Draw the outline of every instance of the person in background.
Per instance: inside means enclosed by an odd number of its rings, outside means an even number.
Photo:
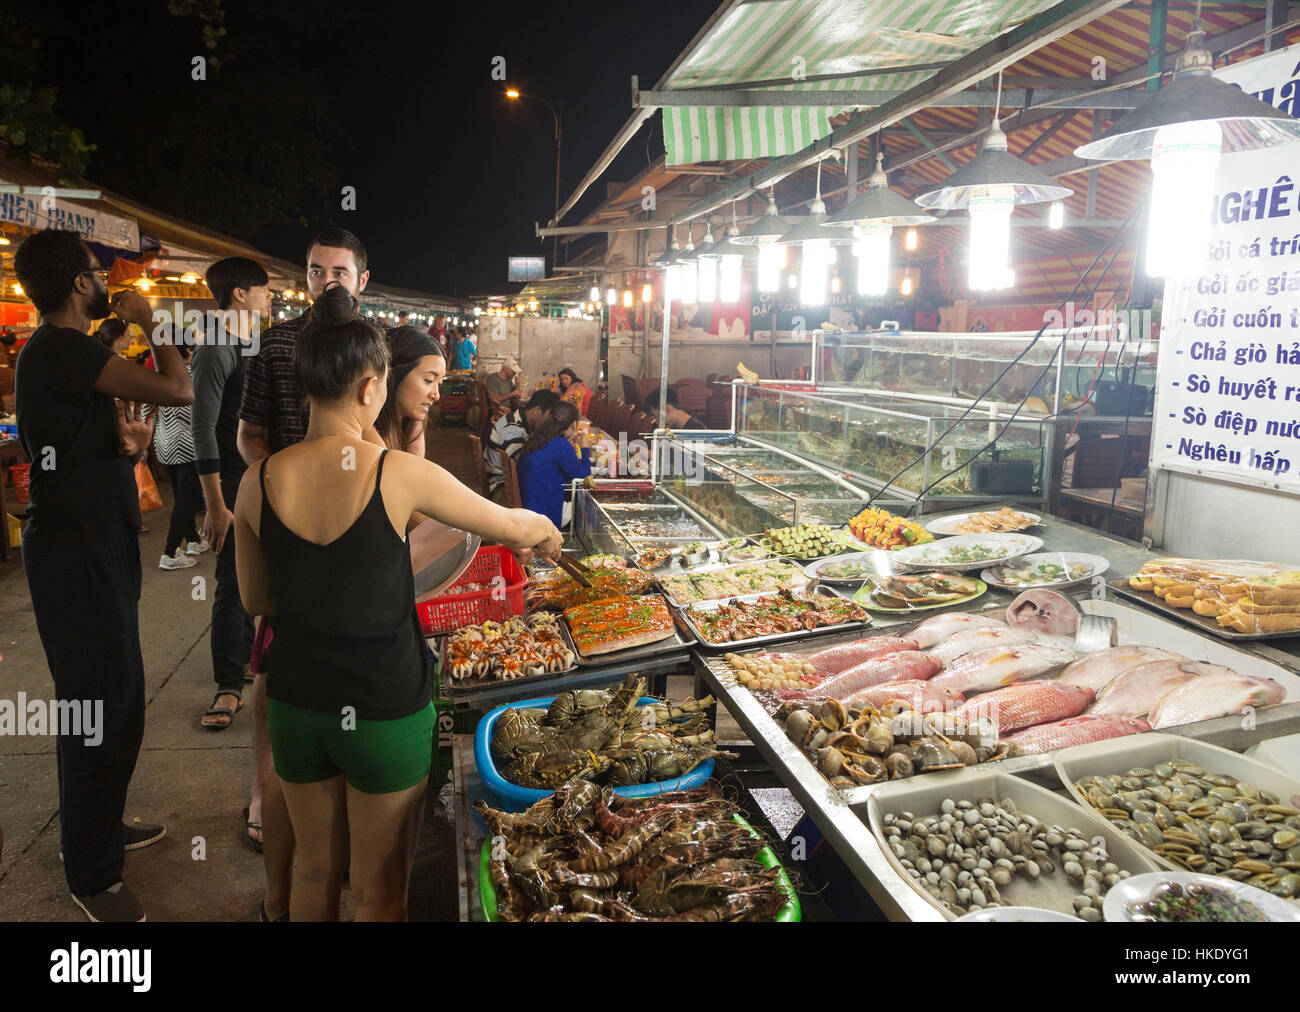
[[[408,452],[422,459],[426,456],[425,436],[430,410],[438,400],[441,380],[446,373],[447,365],[441,346],[425,332],[413,327],[400,327],[389,333],[390,361],[388,376],[388,391],[384,405],[374,425],[384,447]]]
[[[102,321],[95,334],[99,341],[114,354],[123,356],[131,344],[131,340],[126,323],[120,319],[114,317],[110,317]]]
[[[591,390],[577,375],[571,367],[565,365],[557,375],[558,384],[562,399],[575,404],[581,416],[586,417],[588,408],[593,394]]]
[[[433,462],[374,446],[366,438],[386,400],[389,347],[381,331],[358,317],[355,297],[338,285],[318,296],[296,346],[295,371],[311,405],[307,438],[258,463],[243,478],[236,509],[239,586],[247,610],[277,617],[270,649],[270,725],[273,754],[297,840],[290,904],[292,921],[337,921],[343,873],[349,870],[356,921],[406,920],[410,871],[418,839],[433,745],[432,669],[415,604],[411,561],[404,535],[408,517],[415,511],[505,545],[527,559],[535,549],[552,558],[559,554],[561,535],[545,517],[522,510],[507,510],[482,499]],[[351,453],[356,468],[338,466]]]
[[[484,454],[489,481],[489,496],[498,502],[504,491],[504,480],[502,454],[513,458],[517,457],[529,434],[559,401],[559,395],[549,390],[536,390],[523,407],[514,409],[501,417],[493,425]]]
[[[448,347],[448,340],[449,336],[447,331],[445,315],[437,313],[427,333],[448,351],[453,350]]]
[[[260,352],[247,362],[237,439],[241,455],[249,466],[303,440],[308,428],[308,405],[293,367],[297,339],[311,318],[311,311],[271,328],[262,336]],[[268,885],[261,915],[272,922],[287,916],[294,855],[294,834],[272,762],[267,716],[267,672],[254,671],[253,698],[254,746],[257,767],[246,823],[249,832],[263,826],[263,851]],[[340,286],[357,298],[369,280],[367,252],[358,236],[341,228],[327,228],[312,238],[307,251],[306,280],[309,296],[315,301],[329,287]],[[263,617],[255,634],[255,646],[273,641],[274,627]]]
[[[398,313],[396,323],[396,327],[405,327],[410,325],[410,312],[404,310]]]
[[[210,649],[216,692],[200,723],[211,732],[229,727],[242,704],[242,693],[252,647],[253,623],[240,600],[236,568],[235,540],[232,531],[237,493],[246,465],[238,447],[239,408],[243,393],[245,367],[255,349],[253,341],[272,312],[268,273],[255,260],[230,256],[209,266],[205,278],[218,310],[206,316],[204,341],[195,349],[191,364],[195,395],[191,418],[197,470],[206,506],[202,532],[216,556],[216,589],[213,597]],[[260,820],[252,824],[245,809],[246,832],[254,849],[262,849]]]
[[[589,446],[577,447],[579,423],[578,409],[571,402],[561,401],[548,412],[530,434],[521,451],[519,462],[519,478],[523,508],[546,515],[558,528],[563,524],[565,502],[565,488],[571,480],[590,477],[591,471]]]
[[[452,360],[450,364],[453,371],[461,371],[472,370],[476,351],[476,347],[471,337],[463,330],[456,330],[456,344],[451,350]]]
[[[660,389],[652,389],[645,397],[642,410],[654,420],[656,426],[671,429],[690,429],[703,430],[707,426],[693,415],[681,408],[673,388],[669,387],[667,393],[667,410],[660,415]]]
[[[518,378],[519,368],[517,360],[512,357],[506,357],[499,370],[484,377],[483,383],[493,408],[502,408],[518,396]]]
[[[191,426],[191,408],[187,406],[146,406],[144,416],[147,421],[152,413],[156,413],[155,440],[157,459],[167,473],[173,489],[173,504],[167,537],[159,568],[165,570],[189,568],[197,564],[197,556],[209,548],[196,529],[195,518],[202,505],[202,490],[195,464],[195,450]],[[162,327],[164,341],[175,346],[186,364],[187,373],[193,378],[190,369],[190,350],[177,326],[169,324]]]
[[[59,733],[56,739],[60,836],[64,873],[74,900],[91,921],[137,922],[145,919],[144,909],[123,878],[125,850],[148,846],[166,835],[163,826],[123,821],[127,794],[143,736],[145,708],[144,665],[140,647],[139,610],[142,576],[137,530],[141,521],[132,459],[145,449],[152,434],[135,405],[143,402],[173,406],[191,404],[194,391],[176,347],[157,345],[158,373],[146,371],[118,357],[89,333],[92,321],[113,313],[152,332],[152,310],[136,291],[118,292],[111,301],[93,253],[76,232],[49,229],[28,235],[14,255],[13,272],[43,319],[18,356],[15,383],[18,436],[26,456],[33,463],[22,557],[37,627],[53,681],[56,701],[76,705],[92,700],[103,705],[100,740]],[[166,613],[153,617],[160,626],[167,622]]]

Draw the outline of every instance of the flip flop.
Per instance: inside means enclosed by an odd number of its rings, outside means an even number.
[[[230,718],[225,724],[211,724],[201,723],[202,728],[212,731],[221,731],[232,725],[235,714],[245,706],[241,695],[226,689],[214,695],[212,703],[203,716],[205,717],[226,715]],[[227,707],[217,707],[216,702],[222,695],[234,695],[239,701],[238,706],[234,709]]]
[[[245,828],[245,839],[254,851],[259,854],[263,853],[263,845],[262,841],[255,839],[249,834],[249,830],[255,830],[262,833],[263,828],[261,822],[253,822],[249,820],[250,811],[250,807],[245,807],[242,812]]]

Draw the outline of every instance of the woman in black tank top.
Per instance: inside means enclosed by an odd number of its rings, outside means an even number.
[[[556,556],[561,538],[549,520],[529,511],[504,509],[478,496],[436,465],[406,453],[390,453],[367,441],[386,396],[387,345],[381,333],[357,317],[356,300],[342,288],[330,288],[317,300],[297,344],[294,367],[311,408],[307,439],[248,469],[236,505],[236,552],[241,597],[249,613],[275,616],[268,685],[272,750],[293,825],[297,851],[290,902],[290,920],[337,920],[342,875],[349,854],[357,920],[398,920],[406,917],[406,896],[432,751],[431,672],[417,614],[405,527],[413,511],[506,545],[526,560],[534,552]]]

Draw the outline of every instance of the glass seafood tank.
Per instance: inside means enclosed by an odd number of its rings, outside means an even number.
[[[1105,416],[1117,414],[1150,415],[1159,343],[1151,337],[1149,314],[1129,313],[1105,315],[1097,325],[1045,330],[1035,341],[1035,332],[960,334],[904,332],[816,334],[814,361],[817,383],[824,387],[847,387],[876,395],[870,399],[951,398],[969,404],[974,398],[1006,404],[1009,410],[1023,401],[1027,413],[1045,415],[1084,408]]]
[[[951,504],[1006,499],[1042,501],[1046,494],[1044,477],[1052,423],[1045,412],[1016,411],[1017,404],[973,402],[934,396],[899,397],[887,391],[834,388],[778,389],[742,384],[737,430],[747,440],[776,447],[842,473],[854,483],[875,491],[887,484],[894,498]]]
[[[770,513],[782,526],[803,523],[843,524],[862,510],[870,490],[844,479],[840,473],[825,470],[789,453],[782,453],[741,437],[727,443],[676,437],[660,441],[656,461],[661,484],[687,501],[692,497],[716,500],[730,493],[718,489],[729,485],[740,502],[737,508],[744,512],[746,504]],[[740,533],[753,533],[756,528],[748,528]],[[696,490],[697,483],[707,487]]]

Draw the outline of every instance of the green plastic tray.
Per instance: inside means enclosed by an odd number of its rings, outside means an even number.
[[[777,923],[801,923],[801,905],[797,894],[784,868],[770,846],[765,846],[755,857],[765,868],[780,868],[777,884],[787,897],[787,901],[777,913],[774,919]],[[479,873],[479,886],[480,908],[485,921],[494,923],[498,921],[495,887],[491,877],[490,865],[491,855],[491,838],[485,838],[480,852]],[[741,816],[733,815],[733,821],[745,827],[756,838],[760,834]]]

